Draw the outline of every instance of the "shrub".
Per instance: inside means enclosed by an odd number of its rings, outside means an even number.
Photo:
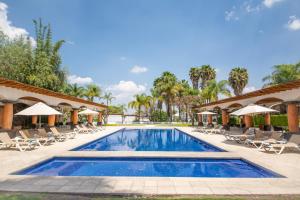
[[[155,111],[153,111],[150,116],[150,121],[155,122],[167,122],[168,120],[168,116],[166,112],[165,111],[161,111],[157,110]]]
[[[274,126],[288,126],[288,122],[287,115],[283,114],[285,115],[275,115],[271,116],[271,124]]]

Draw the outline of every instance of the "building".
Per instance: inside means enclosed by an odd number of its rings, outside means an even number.
[[[13,122],[17,116],[13,115],[21,110],[38,102],[43,102],[50,106],[55,108],[62,107],[68,107],[71,114],[71,120],[73,124],[78,124],[78,110],[83,107],[99,111],[105,110],[107,106],[98,103],[92,102],[82,99],[60,93],[26,84],[11,80],[6,79],[0,77],[0,128],[8,130],[13,128]],[[53,126],[57,120],[58,122],[59,116],[48,116],[48,125]],[[36,116],[32,116],[32,124],[36,124],[38,117]],[[99,112],[98,120],[102,122],[102,114],[103,113]],[[93,120],[93,117],[88,116],[89,121]]]
[[[222,124],[224,125],[229,122],[229,113],[242,107],[246,106],[250,104],[256,104],[265,106],[271,108],[280,105],[282,105],[286,107],[287,116],[288,120],[288,128],[290,132],[299,132],[299,116],[300,94],[300,80],[290,82],[269,87],[258,90],[241,95],[232,97],[209,103],[201,105],[198,109],[201,110],[220,110],[222,114]],[[252,125],[252,116],[244,116],[244,122],[247,128]],[[270,114],[265,114],[265,124],[269,126],[271,122],[270,118]],[[202,117],[200,114],[197,119],[202,122]],[[210,114],[208,121],[212,121],[212,117]]]

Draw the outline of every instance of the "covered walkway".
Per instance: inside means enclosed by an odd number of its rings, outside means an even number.
[[[15,81],[2,78],[0,78],[0,128],[2,129],[9,130],[13,128],[13,121],[15,117],[14,114],[24,108],[32,105],[38,102],[42,102],[56,109],[63,110],[68,110],[70,113],[70,117],[72,124],[78,124],[78,112],[80,108],[88,108],[92,110],[101,111],[106,109],[105,105],[89,101],[79,98],[67,95],[49,90],[33,86]],[[48,118],[48,125],[53,126],[60,118],[59,116],[51,115]],[[37,124],[38,116],[32,116],[32,124]],[[99,112],[98,121],[101,122],[102,120],[102,112]],[[92,115],[87,117],[90,123],[93,119]]]
[[[299,132],[299,116],[300,94],[300,80],[291,82],[277,85],[247,93],[239,96],[236,96],[205,104],[196,109],[203,110],[208,110],[212,111],[219,110],[222,114],[222,124],[226,126],[229,122],[229,113],[250,104],[256,104],[261,105],[279,110],[282,112],[287,113],[288,124],[288,128],[290,132]],[[253,120],[251,116],[244,116],[243,121],[246,127],[251,127],[253,123]],[[265,114],[265,125],[271,125],[271,119],[270,114]],[[202,117],[198,116],[199,122],[202,122]],[[210,118],[213,116],[208,116]],[[207,120],[212,121],[212,119]]]

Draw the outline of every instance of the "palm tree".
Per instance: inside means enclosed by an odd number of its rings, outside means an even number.
[[[77,85],[79,84],[74,83],[76,84],[68,84],[68,85],[65,92],[70,95],[73,96],[81,98],[85,95],[85,88],[80,86]]]
[[[104,98],[102,99],[106,100],[106,105],[109,106],[109,104],[113,101],[111,100],[115,99],[115,96],[114,98],[111,92],[107,92],[109,93],[105,93],[101,98]]]
[[[231,95],[230,90],[227,88],[228,82],[227,80],[223,80],[219,82],[218,83],[215,79],[209,81],[207,87],[203,90],[202,90],[201,94],[202,98],[209,102],[213,101],[217,101],[220,94],[225,96],[230,97]]]
[[[265,87],[272,86],[270,85],[275,85],[292,81],[299,79],[300,79],[300,62],[296,64],[289,64],[275,65],[273,68],[274,70],[271,75],[269,75],[263,78],[263,82],[268,82],[263,86]]]
[[[162,75],[156,79],[155,78],[154,85],[153,83],[154,89],[159,95],[163,97],[165,103],[167,108],[167,112],[169,120],[170,121],[172,121],[172,105],[174,98],[174,86],[175,86],[177,82],[177,78],[176,77],[173,73],[167,71],[162,73]]]
[[[239,67],[235,67],[237,68],[234,68],[230,71],[228,80],[229,84],[232,88],[234,90],[234,94],[237,96],[241,95],[244,89],[248,82],[248,73],[246,68]]]
[[[207,86],[209,81],[215,79],[216,77],[216,70],[209,65],[202,65],[199,72],[201,81],[201,88],[202,90]]]
[[[191,81],[194,89],[198,89],[199,87],[200,71],[198,67],[192,67],[191,69],[190,67],[189,76]]]
[[[140,121],[141,117],[141,112],[143,107],[145,110],[149,108],[150,106],[150,100],[149,96],[148,96],[145,94],[138,94],[134,96],[135,98],[136,99],[128,103],[128,107],[133,109],[137,110],[138,117],[138,121]]]
[[[89,86],[88,84],[85,94],[86,98],[90,101],[94,101],[94,98],[99,97],[100,97],[101,93],[101,89],[98,85],[94,84],[90,84]]]

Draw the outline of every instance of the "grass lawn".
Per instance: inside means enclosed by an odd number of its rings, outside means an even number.
[[[16,192],[12,193],[8,193],[0,192],[0,200],[90,200],[88,199],[95,200],[119,200],[134,199],[157,200],[256,200],[260,199],[267,200],[300,200],[300,196],[285,195],[267,196],[257,196],[253,195],[249,196],[208,196],[210,197],[205,196],[201,196],[197,197],[193,196],[179,196],[165,197],[137,196],[120,197],[95,195],[90,196],[84,195],[59,194],[39,193],[18,193]]]

